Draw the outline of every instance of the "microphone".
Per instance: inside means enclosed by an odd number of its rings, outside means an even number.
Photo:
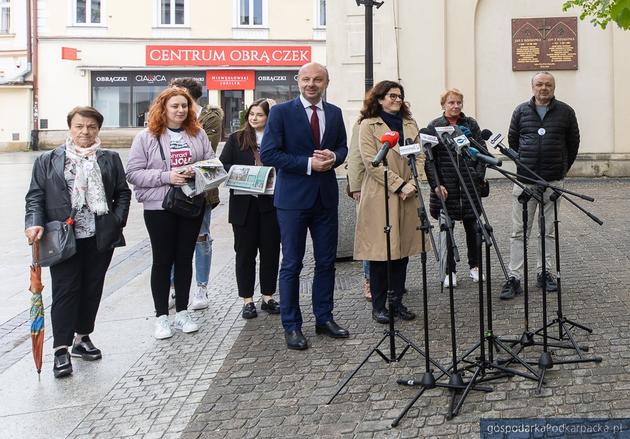
[[[377,167],[385,158],[387,154],[389,149],[394,148],[398,142],[399,138],[399,133],[395,131],[388,131],[383,134],[379,140],[383,144],[381,148],[371,163],[373,167]]]
[[[487,165],[496,166],[501,166],[502,162],[501,160],[489,155],[481,154],[475,147],[470,147],[466,150],[468,155],[472,160],[481,162]]]
[[[420,144],[414,142],[414,140],[410,138],[406,138],[404,143],[406,144],[403,146],[399,147],[400,155],[402,156],[406,156],[409,158],[418,154],[421,152],[421,148]]]
[[[448,126],[444,127],[435,127],[435,130],[442,142],[443,143],[448,146],[450,145],[454,145],[454,140],[452,136],[452,133],[454,133],[455,129],[453,126]]]
[[[485,146],[480,143],[475,139],[472,137],[472,133],[468,127],[461,125],[456,125],[468,139],[474,147],[475,147],[481,152],[484,154],[492,156],[489,152],[485,147]]]
[[[489,129],[484,129],[481,133],[482,138],[487,142],[494,148],[500,151],[509,158],[515,162],[519,160],[518,152],[515,151],[509,147],[504,146],[502,143],[505,137],[502,133],[493,134]]]
[[[426,128],[422,128],[420,131],[420,140],[426,157],[429,161],[433,161],[432,148],[436,145],[440,143],[437,137],[432,135],[430,130]]]

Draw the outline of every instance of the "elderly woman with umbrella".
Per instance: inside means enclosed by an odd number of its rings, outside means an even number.
[[[90,338],[94,325],[103,289],[105,276],[113,254],[114,248],[125,244],[122,230],[126,223],[130,202],[131,192],[126,182],[124,168],[117,152],[102,150],[98,134],[105,118],[93,107],[75,107],[67,116],[69,134],[64,144],[38,157],[34,164],[30,187],[26,197],[25,235],[30,243],[39,240],[45,232],[44,226],[51,221],[65,221],[69,218],[73,218],[76,241],[76,254],[51,266],[52,296],[51,316],[53,325],[54,375],[58,378],[72,374],[70,355],[89,361],[101,359],[101,351],[95,347]]]

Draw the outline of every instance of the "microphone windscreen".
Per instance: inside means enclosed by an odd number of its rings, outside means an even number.
[[[491,137],[493,133],[489,130],[487,129],[483,129],[481,132],[481,137],[482,137],[484,141],[486,141]]]
[[[414,140],[410,138],[407,138],[406,140],[405,138],[404,145],[410,145],[414,143]]]
[[[420,134],[431,135],[432,135],[432,132],[427,128],[423,128],[421,129],[420,130]]]
[[[399,133],[396,131],[387,131],[379,139],[381,143],[389,143],[391,149],[392,148],[398,143],[399,137]]]

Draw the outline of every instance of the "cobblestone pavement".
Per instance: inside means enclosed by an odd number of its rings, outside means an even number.
[[[471,392],[458,416],[448,422],[446,416],[450,397],[447,389],[427,390],[396,429],[389,425],[418,390],[397,385],[396,380],[402,377],[420,377],[424,369],[424,359],[410,349],[399,363],[388,364],[374,354],[331,405],[326,404],[340,384],[381,338],[383,328],[370,320],[370,306],[361,297],[361,268],[358,262],[338,264],[335,317],[353,333],[349,340],[332,340],[314,334],[313,317],[307,317],[303,328],[311,347],[305,352],[287,352],[280,329],[274,317],[263,316],[245,325],[183,434],[183,438],[312,437],[479,437],[479,418],[546,417],[630,417],[630,370],[628,285],[630,281],[630,234],[628,180],[571,180],[566,187],[594,196],[596,204],[580,203],[604,220],[602,228],[565,202],[561,208],[561,236],[564,315],[594,329],[591,336],[576,330],[578,340],[590,348],[588,355],[603,356],[602,364],[589,363],[558,365],[548,371],[541,396],[537,396],[535,381],[519,377],[491,382],[493,393]],[[450,340],[447,293],[440,293],[435,277],[434,262],[429,262],[430,289],[429,308],[432,358],[445,365],[449,364]],[[476,287],[461,270],[455,296],[458,349],[460,355],[478,340],[478,297]],[[493,182],[492,194],[485,203],[502,253],[507,263],[509,251],[510,186]],[[494,327],[496,335],[519,335],[523,329],[523,298],[519,297],[511,302],[494,301]],[[420,315],[420,265],[417,257],[410,262],[407,304]],[[540,291],[531,280],[530,326],[537,329],[542,323]],[[410,322],[397,322],[397,329],[423,347],[423,325],[420,319]],[[493,253],[492,289],[498,292],[503,280]],[[308,284],[313,268],[312,262],[304,270],[303,304],[308,308]],[[527,358],[537,361],[542,348],[526,349]],[[573,358],[566,350],[553,356],[557,360]],[[460,225],[458,233],[461,250],[465,247]],[[556,310],[556,297],[551,294],[550,309]],[[388,355],[389,348],[386,342],[381,348]]]
[[[419,389],[396,385],[397,378],[421,378],[425,361],[416,351],[408,350],[400,362],[388,364],[374,354],[330,405],[326,404],[341,383],[382,337],[384,327],[371,321],[370,306],[361,296],[362,274],[360,262],[337,263],[335,319],[352,332],[348,340],[333,340],[315,334],[309,299],[313,264],[307,255],[302,279],[303,329],[311,346],[306,352],[287,351],[279,319],[260,310],[258,318],[245,322],[240,316],[241,304],[234,279],[232,251],[215,247],[213,265],[222,266],[211,277],[209,309],[194,313],[202,328],[195,335],[176,334],[171,340],[153,341],[149,306],[144,305],[127,321],[121,303],[147,301],[148,275],[143,239],[128,248],[134,251],[111,268],[110,297],[105,297],[97,329],[104,344],[121,344],[129,364],[112,378],[102,374],[112,357],[105,357],[88,381],[81,381],[82,363],[71,380],[43,380],[39,387],[26,386],[24,392],[6,392],[8,378],[0,382],[0,390],[9,401],[34,400],[33,391],[54,393],[68,412],[45,411],[32,402],[30,412],[43,418],[42,434],[29,437],[52,437],[45,434],[64,413],[70,413],[71,425],[61,437],[214,438],[479,437],[479,418],[546,417],[630,417],[630,330],[629,325],[630,239],[629,179],[569,180],[567,188],[594,196],[597,203],[579,202],[605,221],[601,228],[566,202],[561,207],[561,231],[563,302],[565,316],[594,329],[592,334],[574,331],[579,343],[589,347],[588,355],[602,356],[604,362],[557,365],[548,371],[541,396],[536,395],[536,383],[521,377],[505,378],[487,384],[494,392],[471,392],[457,417],[447,421],[449,391],[438,388],[425,391],[396,429],[389,425]],[[450,360],[450,333],[447,292],[439,292],[433,255],[429,254],[429,307],[430,351],[433,359],[448,368]],[[460,355],[478,341],[478,293],[463,267],[455,294],[458,351]],[[493,181],[492,193],[485,203],[503,257],[508,263],[511,201],[509,184]],[[23,323],[20,316],[0,327],[0,373],[10,377],[16,367],[30,362],[24,341],[12,338]],[[397,329],[424,350],[420,292],[421,281],[419,257],[413,257],[409,265],[407,305],[419,315],[414,322],[396,322]],[[523,297],[509,302],[494,300],[495,334],[517,336],[523,332]],[[530,279],[530,327],[537,328],[542,324],[540,291]],[[494,252],[492,256],[492,288],[496,299],[503,280]],[[62,399],[78,392],[91,392],[98,388],[97,396],[74,406]],[[213,228],[227,234],[225,205],[213,217]],[[7,408],[0,409],[0,420],[5,426],[15,415]],[[529,347],[523,357],[537,361],[541,347]],[[466,253],[461,224],[455,229],[462,255]],[[566,350],[553,355],[556,361],[573,357]],[[556,309],[556,295],[550,294],[550,310]],[[380,346],[389,355],[389,344]],[[114,331],[103,335],[106,325]],[[405,347],[399,339],[396,351]],[[24,354],[20,364],[11,365]]]

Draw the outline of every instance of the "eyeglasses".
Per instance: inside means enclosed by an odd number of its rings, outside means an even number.
[[[404,97],[401,95],[393,93],[392,93],[385,95],[387,96],[393,101],[400,100],[404,100]]]

